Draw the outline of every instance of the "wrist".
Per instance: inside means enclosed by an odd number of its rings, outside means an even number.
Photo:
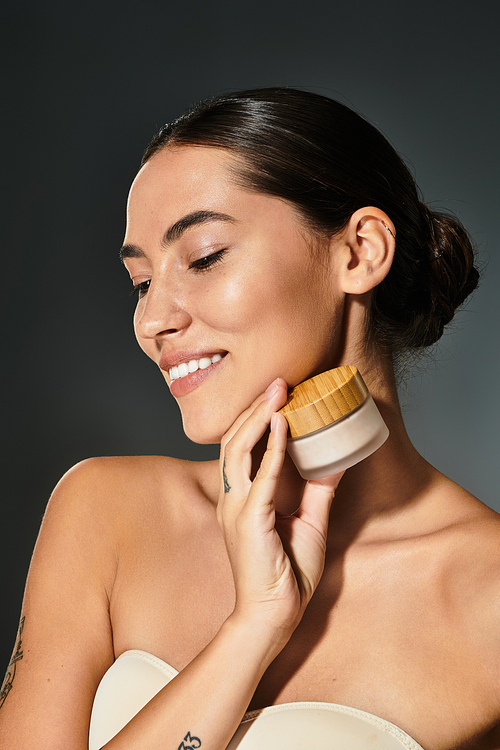
[[[246,655],[255,663],[260,663],[264,671],[287,644],[296,626],[288,627],[273,624],[272,618],[266,617],[265,613],[248,612],[236,607],[232,614],[228,617],[221,629],[227,637],[240,642],[244,649]]]

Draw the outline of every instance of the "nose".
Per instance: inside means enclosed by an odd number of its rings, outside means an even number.
[[[134,325],[137,338],[151,340],[167,335],[172,335],[180,332],[188,328],[192,320],[191,316],[178,297],[169,290],[151,283],[147,293],[139,300],[134,317]]]

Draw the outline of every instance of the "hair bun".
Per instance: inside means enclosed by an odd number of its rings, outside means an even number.
[[[428,262],[429,266],[428,281],[430,295],[429,326],[428,344],[435,343],[441,336],[444,328],[453,318],[456,310],[475,289],[478,284],[479,274],[474,265],[475,255],[468,233],[457,219],[440,212],[431,212],[426,206],[425,211],[430,231]]]

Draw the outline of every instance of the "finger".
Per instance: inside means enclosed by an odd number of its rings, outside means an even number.
[[[217,510],[218,521],[223,527],[234,522],[236,517],[246,510],[254,515],[254,521],[267,519],[265,526],[270,530],[274,528],[274,497],[285,455],[288,424],[283,416],[272,412],[272,408],[277,408],[282,402],[279,395],[272,392],[268,406],[264,401],[260,406],[260,411],[270,409],[272,413],[259,417],[259,409],[253,414],[241,428],[239,436],[235,436],[225,449],[225,454],[221,464],[222,468],[221,489]],[[269,436],[267,448],[256,476],[252,483],[251,477],[252,461],[251,451],[255,443],[264,432],[271,420],[272,428]],[[243,442],[239,445],[237,437]]]
[[[266,399],[267,393],[271,391],[277,381],[273,381],[265,392],[260,394],[252,403],[248,408],[244,410],[231,426],[221,440],[221,445],[219,465],[221,478],[220,477],[221,496],[219,500],[219,512],[221,509],[221,499],[231,491],[232,487],[228,479],[226,465],[226,446],[245,422],[254,412],[257,407]],[[248,472],[252,468],[246,465],[242,468]]]
[[[249,493],[247,503],[248,508],[251,512],[258,507],[267,511],[271,505],[274,511],[274,500],[283,464],[286,451],[288,424],[284,416],[278,413],[274,413],[271,422],[271,430],[266,451]]]
[[[242,490],[248,491],[249,487],[251,468],[251,453],[256,444],[265,433],[269,427],[273,413],[285,403],[287,392],[285,384],[281,379],[268,393],[265,399],[257,404],[254,410],[250,412],[234,434],[224,447],[222,461],[222,481],[226,480],[230,487],[238,487]]]
[[[294,515],[315,528],[325,535],[327,529],[330,510],[335,493],[339,483],[342,477],[345,472],[341,472],[321,479],[311,480],[308,481],[305,488],[300,506]]]
[[[257,536],[271,532],[275,533],[275,516],[274,499],[286,448],[286,439],[288,426],[285,419],[282,415],[276,415],[277,419],[272,419],[272,426],[267,448],[257,474],[247,493],[242,497],[224,499],[220,501],[217,509],[219,521],[225,529],[226,540],[237,516],[248,532],[254,539],[258,527]]]
[[[222,439],[221,444],[221,448],[225,446],[238,430],[241,426],[253,413],[258,406],[267,398],[269,393],[273,391],[277,386],[279,387],[283,386],[287,388],[286,382],[282,378],[278,378],[270,384],[266,391],[260,394],[257,397],[248,408],[243,411],[231,426]]]

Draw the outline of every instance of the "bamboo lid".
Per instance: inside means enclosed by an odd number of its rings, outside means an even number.
[[[365,400],[368,394],[368,390],[356,367],[352,366],[342,366],[317,375],[299,384],[291,391],[286,405],[279,410],[287,419],[292,437],[298,437],[312,432],[328,425],[348,414]]]

